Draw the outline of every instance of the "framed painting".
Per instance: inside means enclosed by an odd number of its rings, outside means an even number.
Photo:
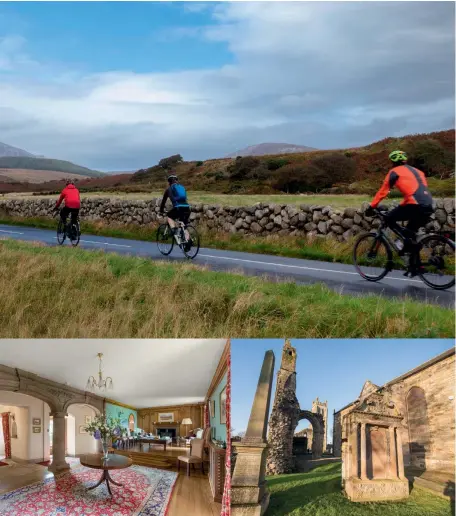
[[[91,423],[92,419],[93,418],[89,415],[86,415],[85,418],[85,424],[87,425]]]
[[[211,400],[210,404],[211,406],[211,415],[212,413],[211,417],[214,418],[215,418],[215,400]]]
[[[158,416],[158,422],[161,423],[173,423],[174,421],[174,413],[172,412],[170,413],[159,413]]]
[[[33,433],[41,433],[41,427],[39,426],[33,426]]]
[[[85,430],[85,426],[84,425],[80,425],[79,428],[79,434],[87,434],[89,433]]]
[[[225,424],[226,426],[226,387],[221,391],[220,396],[220,424]]]
[[[41,418],[33,418],[32,421],[32,425],[35,426],[41,426]]]

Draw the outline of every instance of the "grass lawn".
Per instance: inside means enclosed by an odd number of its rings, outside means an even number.
[[[411,492],[410,497],[404,501],[394,502],[360,503],[353,503],[343,496],[341,489],[341,464],[330,464],[321,466],[307,473],[274,476],[267,478],[267,484],[271,493],[270,504],[265,516],[280,516],[284,515],[305,516],[449,516],[453,514],[449,501],[423,489],[415,488]]]
[[[243,195],[240,194],[232,195],[198,191],[188,191],[189,203],[194,204],[200,203],[212,205],[237,206],[251,206],[255,204],[261,202],[296,205],[302,204],[317,205],[330,205],[336,208],[357,207],[361,206],[362,202],[371,200],[371,197],[364,195],[295,195],[279,194]],[[163,191],[147,193],[103,192],[93,192],[81,193],[82,198],[105,198],[139,200],[146,200],[158,197],[161,198]],[[50,196],[31,195],[33,193],[10,193],[0,197],[1,199],[16,198],[30,198],[34,199],[56,197],[56,195]]]
[[[293,283],[277,283],[233,273],[215,272],[187,263],[173,263],[65,247],[49,247],[5,239],[0,242],[0,337],[33,338],[160,338],[275,337],[279,335],[299,338],[454,337],[454,310],[411,301],[391,300],[376,296],[354,297],[333,292],[323,285],[304,286]]]

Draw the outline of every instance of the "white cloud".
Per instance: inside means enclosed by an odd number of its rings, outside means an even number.
[[[214,41],[225,42],[235,55],[235,63],[216,69],[158,73],[113,72],[87,75],[76,69],[48,64],[44,56],[39,64],[26,55],[27,44],[21,37],[9,36],[0,40],[0,140],[40,154],[70,159],[93,167],[122,169],[148,166],[170,152],[180,152],[189,159],[219,156],[262,141],[284,141],[324,148],[358,145],[399,132],[421,132],[440,129],[454,122],[454,4],[421,2],[351,3],[281,2],[259,3],[233,2],[213,6],[214,24],[188,33],[175,31],[183,37],[201,37],[210,45]]]

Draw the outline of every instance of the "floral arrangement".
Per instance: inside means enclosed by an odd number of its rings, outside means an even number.
[[[116,439],[121,437],[123,430],[120,425],[120,419],[116,418],[109,417],[104,414],[94,417],[90,424],[85,426],[85,431],[92,435],[97,439],[100,439],[104,441],[108,439]]]

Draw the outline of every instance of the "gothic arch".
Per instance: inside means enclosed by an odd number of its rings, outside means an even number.
[[[300,410],[298,422],[304,419],[308,420],[311,424],[313,432],[312,443],[312,458],[318,458],[322,456],[323,451],[325,431],[324,426],[324,420],[322,415],[306,410]]]
[[[431,438],[426,397],[425,391],[421,387],[413,386],[408,392],[405,399],[406,403],[407,418],[409,438],[409,448],[412,465],[421,469],[425,469],[426,465],[426,456],[430,449]]]

